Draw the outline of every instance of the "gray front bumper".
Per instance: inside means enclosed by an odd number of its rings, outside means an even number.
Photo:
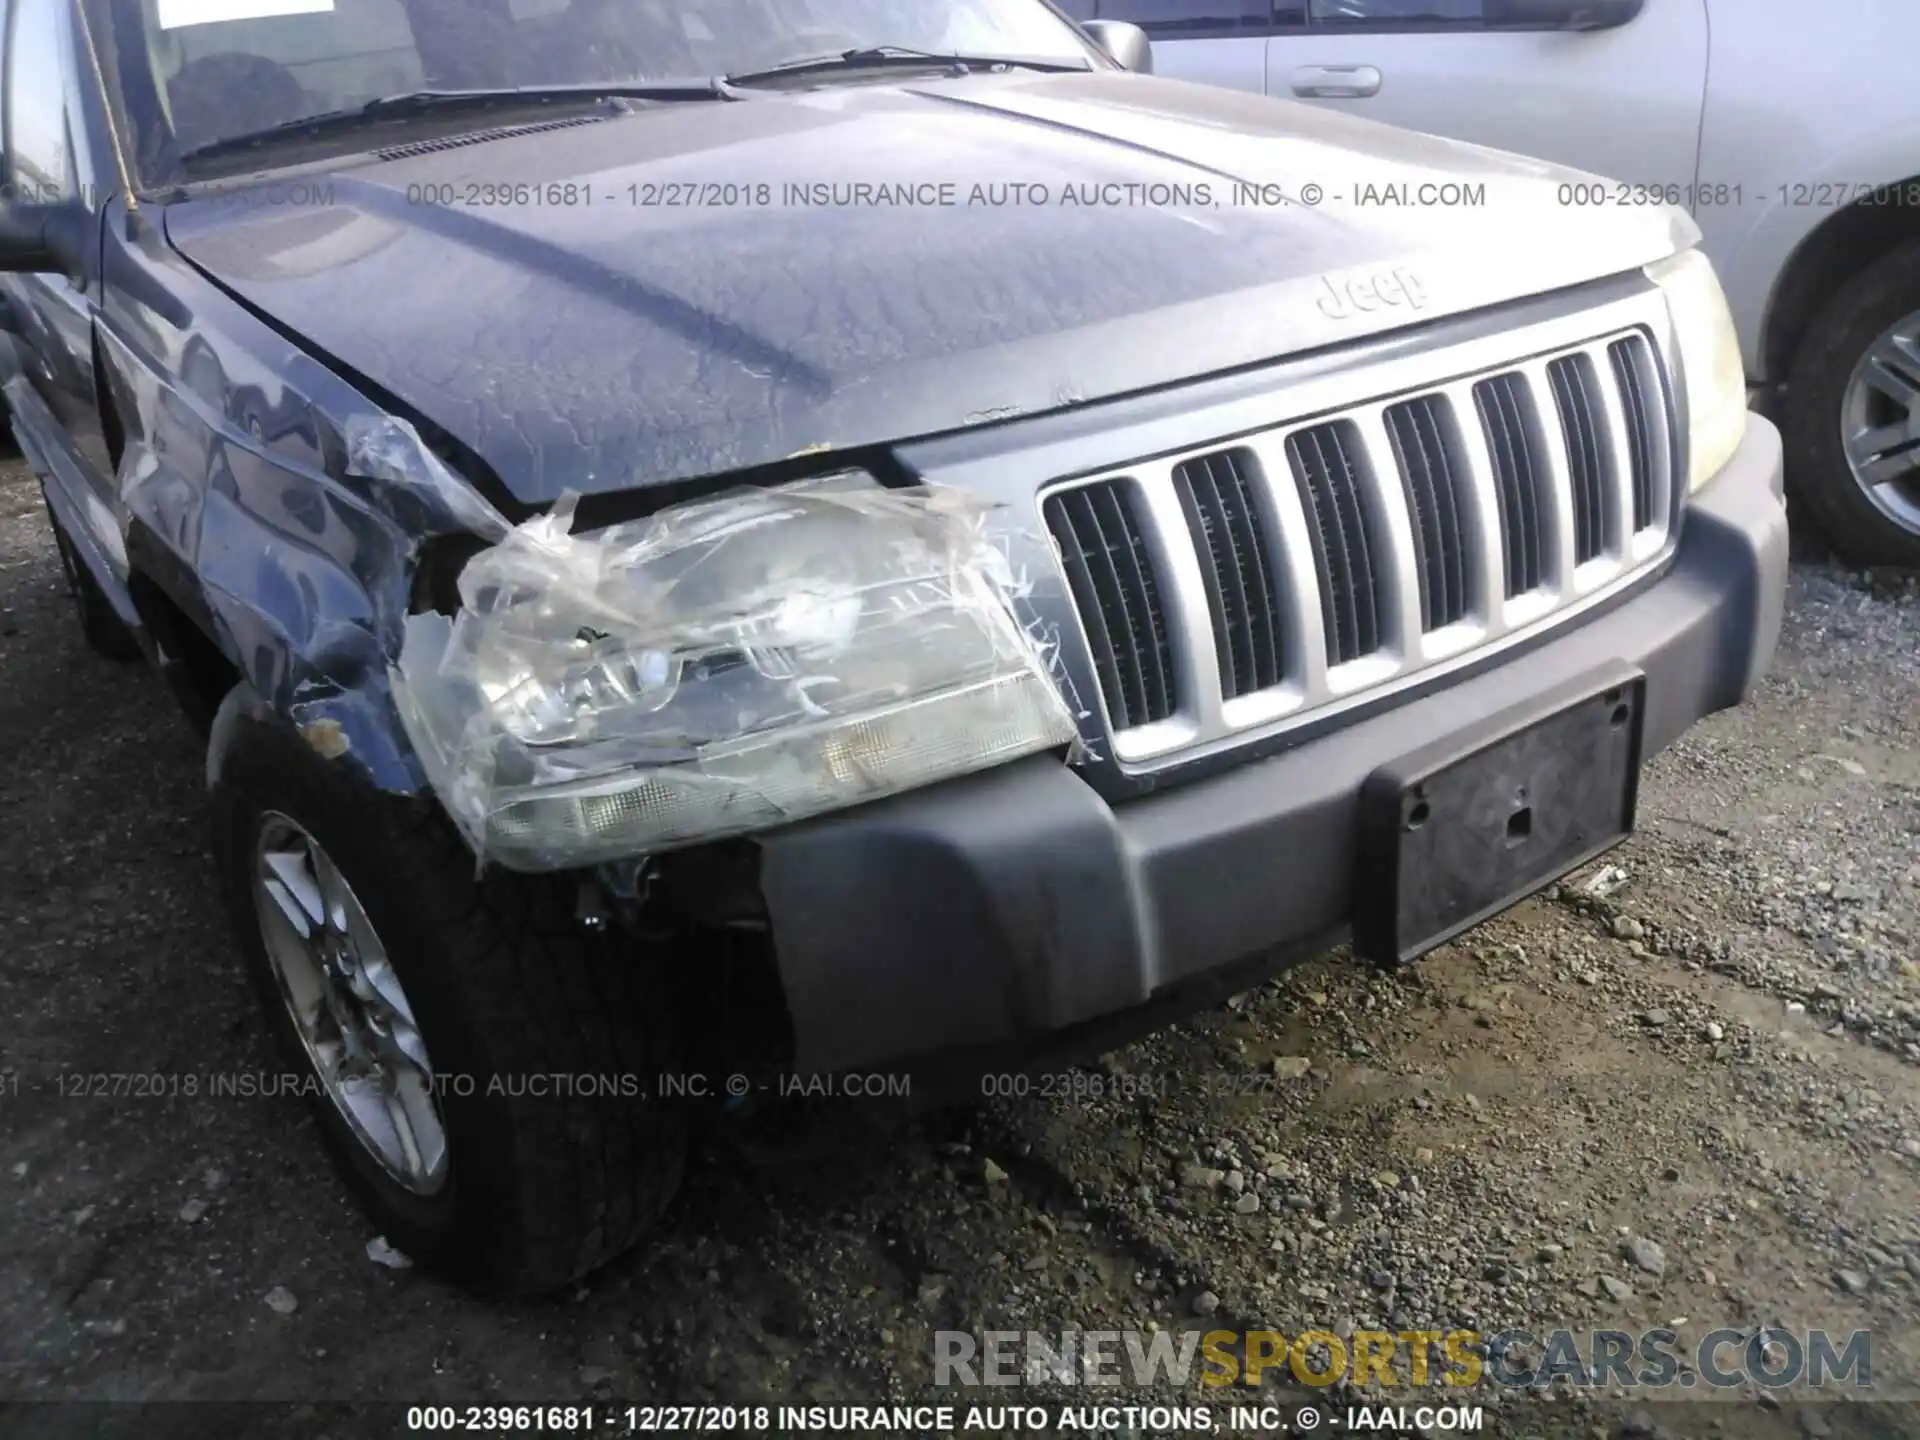
[[[1376,768],[1442,738],[1495,731],[1501,717],[1610,664],[1625,662],[1646,674],[1645,754],[1665,746],[1701,717],[1739,703],[1770,663],[1782,620],[1787,561],[1780,436],[1770,423],[1755,416],[1736,458],[1692,500],[1670,568],[1608,609],[1432,692],[1225,773],[1114,807],[1057,761],[1038,758],[762,836],[762,880],[802,1071],[827,1071],[961,1055],[1029,1052],[1128,1012],[1205,1002],[1209,992],[1247,983],[1291,958],[1339,941],[1365,897],[1354,883],[1359,790]]]

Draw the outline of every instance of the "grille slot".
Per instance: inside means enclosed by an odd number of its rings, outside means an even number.
[[[1465,619],[1473,602],[1469,581],[1472,551],[1465,528],[1468,477],[1456,420],[1445,396],[1430,395],[1387,408],[1383,417],[1405,490],[1414,539],[1423,631],[1430,631]]]
[[[1544,446],[1530,389],[1524,377],[1516,372],[1495,376],[1474,386],[1474,397],[1491,455],[1498,501],[1508,599],[1539,588],[1546,578],[1547,521],[1551,490]]]
[[[1337,367],[1222,404],[1217,429],[1151,423],[1138,457],[1040,489],[1040,512],[1061,556],[1057,599],[1035,602],[1074,610],[1086,651],[1066,656],[1083,694],[1101,693],[1110,745],[1088,762],[1150,769],[1270,736],[1355,698],[1386,695],[1560,621],[1638,577],[1672,549],[1685,453],[1661,334],[1665,306],[1656,294],[1609,301],[1598,310],[1348,368]]]
[[[1151,554],[1132,494],[1123,482],[1111,481],[1055,494],[1045,504],[1045,520],[1059,548],[1068,585],[1085,628],[1112,727],[1120,731],[1166,719],[1175,712],[1174,662],[1169,631]]]
[[[1220,667],[1223,697],[1230,699],[1279,685],[1284,673],[1284,655],[1278,625],[1277,573],[1257,511],[1254,483],[1259,463],[1250,451],[1239,449],[1204,455],[1175,466],[1173,476],[1200,564]]]
[[[1608,352],[1616,387],[1621,397],[1628,437],[1628,463],[1632,492],[1632,530],[1637,535],[1651,527],[1658,515],[1657,499],[1664,482],[1665,459],[1656,448],[1655,420],[1664,403],[1650,345],[1637,335],[1612,343]]]
[[[1568,457],[1574,531],[1574,563],[1584,564],[1598,557],[1608,545],[1608,499],[1617,481],[1616,463],[1606,426],[1596,367],[1588,355],[1580,354],[1554,360],[1547,369]]]
[[[1321,598],[1329,664],[1344,664],[1371,654],[1381,648],[1382,577],[1376,566],[1376,556],[1384,556],[1375,521],[1361,487],[1373,483],[1365,462],[1362,437],[1354,420],[1340,420],[1291,434],[1285,446],[1309,520],[1311,543]]]

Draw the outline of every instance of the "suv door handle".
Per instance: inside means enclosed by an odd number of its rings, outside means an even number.
[[[1377,67],[1370,65],[1315,65],[1298,67],[1291,76],[1292,93],[1303,98],[1367,98],[1378,93],[1382,85],[1382,74]]]

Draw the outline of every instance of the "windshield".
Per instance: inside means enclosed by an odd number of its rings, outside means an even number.
[[[1085,65],[1090,51],[1070,26],[1038,0],[109,0],[126,103],[146,161],[405,92],[635,83],[755,71],[798,59],[882,46]],[[465,122],[477,126],[498,123],[482,114]],[[828,83],[834,76],[813,74],[810,83]]]

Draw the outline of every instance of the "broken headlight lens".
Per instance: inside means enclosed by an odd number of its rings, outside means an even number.
[[[482,854],[518,870],[568,868],[774,826],[1073,742],[1077,730],[1039,649],[1009,608],[1018,588],[1004,552],[984,534],[985,505],[955,491],[885,491],[863,477],[839,477],[671,507],[645,521],[574,536],[568,509],[523,525],[465,567],[458,616],[411,616],[394,686],[404,721],[442,801]]]
[[[1733,457],[1744,438],[1748,422],[1746,379],[1738,334],[1722,286],[1707,255],[1691,248],[1647,268],[1647,273],[1665,292],[1683,368],[1689,415],[1690,492],[1699,489],[1721,471]]]

